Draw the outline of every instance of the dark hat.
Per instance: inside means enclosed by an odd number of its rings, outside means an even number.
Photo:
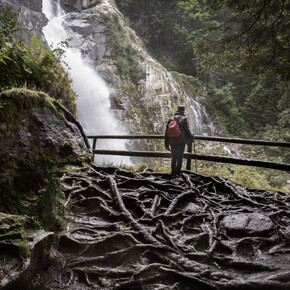
[[[179,113],[184,114],[185,110],[185,106],[181,105],[179,105],[177,109],[176,113]]]

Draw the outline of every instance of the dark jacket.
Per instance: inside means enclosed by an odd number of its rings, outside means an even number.
[[[167,148],[169,144],[186,143],[188,143],[189,140],[193,140],[194,138],[194,134],[191,133],[187,119],[185,116],[177,112],[176,112],[174,116],[174,117],[179,118],[178,124],[181,131],[181,132],[180,136],[176,137],[170,137],[167,135],[167,131],[169,123],[173,120],[173,117],[172,117],[168,120],[165,132],[165,147]]]

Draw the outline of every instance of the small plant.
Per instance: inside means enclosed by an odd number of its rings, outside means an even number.
[[[40,279],[40,275],[38,272],[32,280],[31,279],[32,288],[36,288],[40,286],[41,285],[39,281]]]

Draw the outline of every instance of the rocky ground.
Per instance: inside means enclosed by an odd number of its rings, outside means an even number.
[[[38,273],[34,278],[34,289],[263,289],[289,289],[290,285],[290,242],[289,214],[290,196],[280,192],[269,192],[243,187],[218,177],[208,177],[185,171],[179,179],[171,180],[169,174],[152,172],[135,173],[112,167],[75,167],[73,173],[62,176],[66,198],[65,205],[70,213],[65,216],[66,230],[52,248],[50,265]]]

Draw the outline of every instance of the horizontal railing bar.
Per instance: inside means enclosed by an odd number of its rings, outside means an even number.
[[[235,164],[252,166],[259,167],[274,169],[286,171],[290,171],[290,164],[276,163],[272,162],[255,160],[241,159],[230,157],[221,156],[203,155],[191,153],[184,153],[184,159],[189,158],[199,160],[227,163]],[[103,150],[99,149],[97,150],[93,150],[93,154],[108,155],[119,155],[123,156],[142,157],[152,157],[171,158],[171,153],[167,152],[140,151],[136,151],[114,150]]]
[[[92,139],[164,139],[164,135],[89,135],[91,136],[87,136],[87,138]]]
[[[203,136],[197,136],[196,140],[197,139],[199,140],[212,141],[225,142],[230,143],[249,144],[254,145],[271,146],[275,146],[286,147],[290,148],[290,142],[269,141],[259,140],[248,139],[234,138],[219,137]]]
[[[236,138],[217,137],[213,136],[209,136],[195,135],[195,140],[213,141],[229,143],[247,144],[250,145],[272,146],[274,146],[290,148],[290,142],[267,141],[261,140],[246,139]],[[92,139],[164,139],[164,135],[89,135],[91,136],[87,136],[87,138]]]

